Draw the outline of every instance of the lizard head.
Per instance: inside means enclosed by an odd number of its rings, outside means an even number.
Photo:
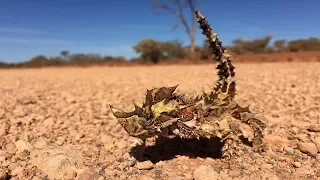
[[[172,87],[166,87],[156,88],[149,90],[147,90],[146,97],[144,104],[140,106],[134,103],[134,110],[130,112],[126,112],[120,109],[116,108],[111,105],[110,106],[111,111],[118,121],[130,136],[137,137],[143,139],[151,136],[160,129],[156,125],[156,120],[160,117],[162,113],[170,112],[176,109],[176,103],[171,103],[174,101],[170,101],[177,86]]]
[[[147,123],[147,119],[144,117],[139,117],[139,113],[137,113],[137,110],[130,112],[126,112],[120,109],[118,109],[110,105],[110,108],[113,114],[117,119],[119,124],[123,127],[130,136],[137,137],[142,137],[146,136],[148,132],[146,127]]]

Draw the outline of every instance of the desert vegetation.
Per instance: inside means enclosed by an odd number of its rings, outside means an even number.
[[[55,57],[47,57],[44,55],[38,55],[27,61],[16,63],[10,63],[0,62],[0,68],[21,68],[50,67],[73,66],[115,65],[120,66],[126,65],[161,64],[174,64],[178,63],[182,64],[187,63],[197,64],[202,63],[212,63],[211,59],[210,50],[207,43],[204,41],[202,46],[195,46],[194,52],[190,52],[190,46],[184,46],[182,42],[178,40],[166,41],[160,41],[148,38],[140,41],[132,47],[139,55],[139,58],[127,59],[124,57],[102,56],[98,54],[94,54],[72,53],[66,50],[62,50],[59,56]],[[315,61],[320,62],[320,39],[314,38],[292,40],[287,42],[284,40],[275,40],[273,44],[271,44],[272,37],[270,35],[266,35],[265,37],[248,40],[238,38],[233,41],[233,45],[226,47],[231,54],[233,55],[236,62],[283,62],[300,61],[304,62]]]

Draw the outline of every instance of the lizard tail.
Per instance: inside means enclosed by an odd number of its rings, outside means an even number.
[[[218,36],[213,30],[208,23],[205,18],[199,11],[195,11],[197,21],[200,25],[200,27],[202,30],[202,34],[206,36],[206,41],[209,42],[212,53],[214,55],[214,59],[217,63],[217,67],[219,80],[218,80],[214,89],[216,92],[220,90],[225,93],[229,94],[229,98],[233,99],[235,95],[236,89],[235,74],[234,70],[235,68],[232,63],[232,59],[231,55],[226,53],[226,49],[222,46],[222,42],[219,40]]]

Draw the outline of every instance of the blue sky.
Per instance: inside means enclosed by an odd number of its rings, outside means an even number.
[[[131,47],[143,38],[153,38],[157,40],[170,40],[177,39],[182,40],[186,45],[190,42],[182,27],[172,32],[169,30],[178,20],[165,12],[157,13],[150,8],[149,0],[48,0],[0,0],[0,61],[9,62],[25,61],[36,55],[57,56],[61,50],[68,50],[72,53],[97,53],[104,55],[124,56],[128,58],[137,56]],[[199,0],[200,4],[198,8],[207,18],[226,46],[237,37],[249,39],[263,36],[271,33],[275,39],[293,39],[297,38],[320,37],[319,21],[320,13],[320,0],[314,0],[299,1],[295,0],[268,0],[263,1],[253,0],[230,0],[226,1],[220,0]],[[200,45],[204,38],[197,28],[196,42]]]

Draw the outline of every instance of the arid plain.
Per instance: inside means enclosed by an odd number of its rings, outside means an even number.
[[[154,145],[150,139],[150,146],[146,149],[144,161],[138,161],[129,154],[135,140],[127,134],[110,112],[109,104],[129,110],[133,108],[132,100],[142,103],[147,89],[164,86],[173,86],[179,84],[177,92],[199,93],[209,90],[217,79],[216,75],[215,64],[124,67],[57,68],[0,70],[0,179],[100,179],[139,179],[143,180],[160,179],[180,180],[249,179],[320,179],[320,63],[279,63],[244,64],[236,63],[237,92],[236,99],[241,105],[248,105],[267,124],[264,141],[267,145],[265,152],[259,153],[252,152],[251,147],[243,144],[243,155],[229,161],[220,158],[216,150],[220,145],[215,141],[193,141],[187,142],[174,139]]]

